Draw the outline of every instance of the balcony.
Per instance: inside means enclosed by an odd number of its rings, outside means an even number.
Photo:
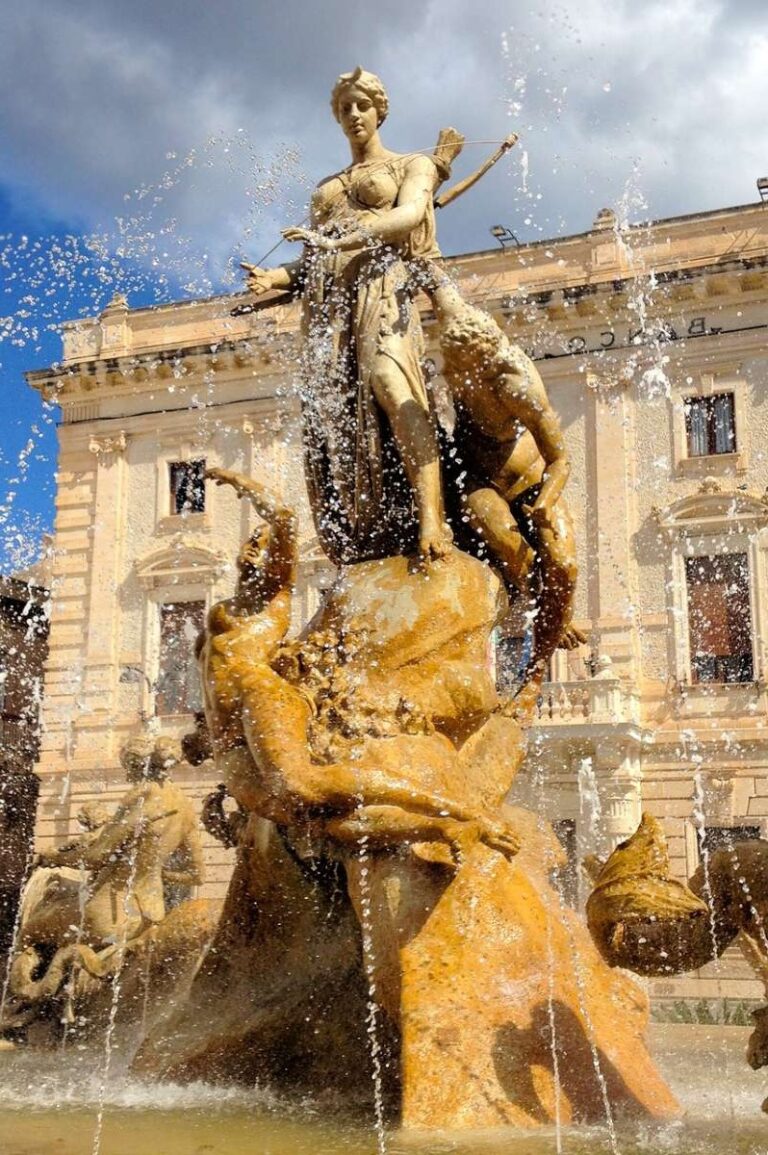
[[[582,738],[596,737],[601,733],[610,733],[632,735],[640,730],[639,696],[636,690],[617,677],[597,677],[583,680],[543,683],[531,728],[541,735],[545,734],[561,739],[565,737]]]

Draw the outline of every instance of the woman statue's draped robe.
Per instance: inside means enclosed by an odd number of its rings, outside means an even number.
[[[382,354],[393,359],[404,376],[415,404],[428,411],[429,405],[421,361],[423,346],[420,322],[415,303],[420,262],[440,257],[435,234],[434,210],[430,202],[424,222],[397,246],[374,243],[362,251],[327,252],[306,248],[302,264],[304,327],[301,383],[306,479],[318,536],[325,551],[335,563],[349,563],[411,551],[417,542],[417,527],[412,495],[388,424],[373,395],[370,380],[374,359]],[[342,172],[317,187],[312,204],[313,226],[332,235],[338,230],[365,229],[366,222],[395,206],[411,156],[401,156],[363,166],[358,173]],[[441,179],[436,164],[435,184]]]

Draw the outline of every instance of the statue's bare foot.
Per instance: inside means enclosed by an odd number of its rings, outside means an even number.
[[[573,650],[586,643],[587,639],[586,634],[571,623],[563,629],[558,644],[558,648],[566,650]]]
[[[499,712],[503,716],[518,722],[522,726],[527,726],[533,719],[541,694],[541,678],[537,676],[529,679],[522,685],[515,695],[506,699],[499,708]]]
[[[420,535],[419,542],[419,549],[420,557],[426,562],[438,560],[448,555],[453,545],[453,534],[446,522],[438,522],[433,525],[426,525]]]

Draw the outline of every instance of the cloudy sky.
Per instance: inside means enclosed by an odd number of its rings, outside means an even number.
[[[24,4],[4,3],[0,17],[0,64],[3,74],[0,203],[6,282],[0,345],[3,427],[0,437],[0,516],[18,537],[26,514],[46,519],[51,488],[52,420],[21,382],[20,371],[57,358],[56,323],[69,315],[98,310],[119,285],[135,304],[230,286],[238,253],[258,259],[279,240],[279,226],[302,220],[309,188],[319,177],[346,163],[345,142],[331,116],[327,98],[335,76],[359,63],[381,75],[390,91],[391,113],[383,134],[387,146],[404,151],[430,147],[442,125],[455,125],[472,141],[497,140],[514,128],[522,141],[484,182],[439,218],[445,252],[488,248],[490,225],[507,224],[524,240],[586,230],[604,204],[633,220],[692,212],[753,201],[756,177],[767,174],[768,5],[762,0],[539,0],[534,4],[494,0],[83,0],[25,0]],[[480,162],[494,145],[469,145],[456,170],[459,177]],[[270,260],[291,255],[284,244]]]

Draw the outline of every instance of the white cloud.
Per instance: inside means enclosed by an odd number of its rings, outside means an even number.
[[[441,125],[453,123],[472,139],[499,138],[515,126],[523,138],[515,153],[439,221],[446,251],[486,247],[490,225],[501,221],[527,237],[587,229],[600,206],[618,203],[628,185],[640,188],[651,216],[670,215],[753,200],[755,179],[768,169],[763,125],[768,71],[768,18],[764,4],[721,0],[650,0],[642,6],[625,0],[568,0],[527,12],[501,0],[368,3],[229,0],[209,4],[148,0],[27,0],[0,35],[0,61],[4,74],[2,159],[6,181],[16,198],[31,200],[46,212],[94,226],[117,215],[144,214],[154,198],[122,200],[144,184],[154,185],[193,148],[197,159],[163,190],[150,220],[136,221],[137,247],[164,249],[152,235],[170,217],[179,233],[193,237],[199,275],[217,276],[228,252],[239,241],[258,257],[275,241],[280,224],[299,220],[311,181],[345,162],[345,145],[328,111],[328,92],[337,73],[358,63],[381,73],[390,90],[392,112],[385,134],[390,146],[404,150],[429,146]],[[467,148],[462,172],[479,162],[490,145]],[[231,137],[228,153],[212,138]]]

